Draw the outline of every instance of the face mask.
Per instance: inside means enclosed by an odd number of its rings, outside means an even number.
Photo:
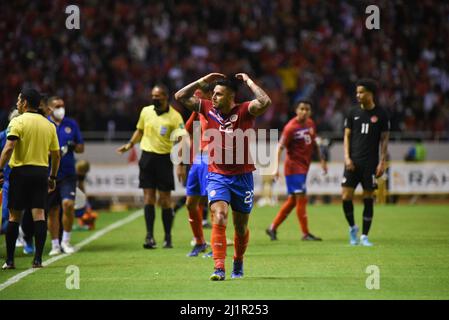
[[[53,116],[58,120],[62,120],[64,118],[65,114],[65,108],[61,107],[62,108],[58,108],[53,111]]]
[[[155,109],[160,110],[162,108],[162,104],[160,100],[155,100],[157,99],[153,100],[153,104],[155,108]]]

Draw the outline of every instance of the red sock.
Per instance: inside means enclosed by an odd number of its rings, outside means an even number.
[[[247,229],[245,234],[246,235],[242,236],[235,232],[234,237],[234,260],[236,260],[243,261],[243,257],[247,247],[249,240],[249,229]]]
[[[308,226],[308,220],[306,211],[307,199],[306,197],[298,197],[296,204],[296,212],[303,234],[306,235],[309,233]]]
[[[205,243],[203,232],[202,223],[202,218],[200,218],[198,207],[192,209],[188,209],[189,218],[189,222],[194,236],[195,238],[196,244],[201,244]]]
[[[215,224],[213,224],[212,228],[211,239],[211,243],[215,268],[225,269],[226,246],[227,245],[226,236],[226,226]]]
[[[287,200],[285,201],[277,215],[273,221],[271,227],[272,230],[276,230],[280,224],[284,221],[295,206],[295,197],[293,196],[288,196]]]

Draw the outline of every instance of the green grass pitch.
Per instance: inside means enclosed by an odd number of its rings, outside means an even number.
[[[57,261],[25,277],[0,291],[0,300],[13,299],[149,299],[153,300],[236,299],[262,300],[267,299],[297,300],[302,299],[449,299],[449,207],[444,205],[386,206],[376,205],[370,237],[375,247],[350,246],[348,242],[348,228],[339,205],[309,205],[308,213],[311,232],[324,238],[322,242],[305,242],[300,240],[299,225],[294,211],[278,230],[278,241],[270,241],[265,231],[279,208],[270,207],[254,208],[250,220],[250,242],[245,258],[245,278],[236,280],[230,279],[233,247],[228,247],[227,266],[227,280],[220,282],[210,282],[209,276],[213,270],[213,260],[201,257],[189,258],[185,256],[191,249],[190,242],[192,238],[185,208],[177,213],[173,231],[174,249],[162,249],[163,232],[160,210],[157,211],[155,233],[159,248],[155,250],[144,250],[142,246],[144,235],[144,225],[143,216],[107,233],[85,246],[78,252]],[[73,232],[73,243],[78,243],[111,224],[128,216],[133,212],[110,213],[101,212],[95,232]],[[16,270],[0,271],[0,286],[13,276],[30,269],[32,257],[23,255],[19,247],[16,256]],[[80,288],[68,290],[65,282],[71,274],[66,273],[66,267],[73,264],[79,268]],[[367,267],[373,265],[379,268],[379,289],[367,289]],[[355,214],[357,225],[362,225],[362,206],[356,203]],[[5,258],[5,244],[3,236],[0,242],[0,258]],[[234,238],[231,221],[228,225],[227,238]],[[48,259],[50,242],[48,238],[44,260]],[[204,232],[209,240],[210,229]]]

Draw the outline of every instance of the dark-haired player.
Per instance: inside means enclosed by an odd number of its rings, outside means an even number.
[[[211,240],[215,269],[210,280],[225,280],[226,232],[229,205],[232,209],[235,233],[234,238],[234,257],[232,278],[243,278],[243,259],[248,243],[249,237],[248,222],[253,203],[254,186],[252,172],[256,169],[247,156],[241,164],[235,157],[237,151],[247,155],[249,147],[247,143],[238,144],[233,138],[235,131],[239,130],[244,133],[254,127],[255,117],[263,114],[270,105],[271,101],[267,94],[249,78],[247,74],[241,73],[235,75],[236,78],[241,80],[251,89],[255,96],[254,100],[241,103],[236,103],[234,99],[237,89],[236,79],[227,79],[223,74],[211,73],[179,90],[175,95],[175,99],[190,110],[199,112],[207,118],[208,131],[212,131],[218,136],[213,137],[209,144],[209,170],[207,191],[209,203],[213,217],[213,223]],[[216,80],[211,101],[200,99],[194,96],[195,90]],[[217,156],[216,152],[221,153],[221,159]]]
[[[363,217],[363,229],[360,238],[360,244],[364,246],[372,246],[372,243],[368,241],[368,233],[370,229],[373,217],[373,195],[376,184],[376,178],[382,176],[385,170],[389,133],[389,122],[387,114],[385,110],[375,104],[374,97],[377,87],[376,82],[371,79],[361,79],[356,84],[356,96],[359,103],[359,106],[350,110],[345,120],[344,127],[344,158],[345,166],[344,175],[342,183],[342,195],[343,209],[350,228],[349,232],[351,245],[358,245],[358,240],[357,235],[359,228],[355,225],[354,218],[353,197],[355,189],[360,182],[363,188],[363,200],[364,204]],[[380,146],[380,160],[379,157],[379,144]]]
[[[276,231],[279,226],[287,217],[296,205],[296,212],[302,231],[304,240],[320,241],[322,239],[310,233],[308,227],[308,220],[306,210],[307,201],[306,192],[306,184],[307,174],[312,158],[312,154],[315,149],[318,153],[323,171],[327,173],[327,165],[325,160],[322,156],[319,148],[316,142],[316,130],[314,122],[310,117],[311,113],[311,101],[303,100],[296,105],[296,116],[288,122],[284,128],[278,148],[278,166],[284,149],[287,150],[284,173],[285,175],[288,194],[288,198],[284,203],[270,226],[266,231],[271,240],[277,240]],[[277,168],[275,175],[277,179],[279,175],[279,168]]]

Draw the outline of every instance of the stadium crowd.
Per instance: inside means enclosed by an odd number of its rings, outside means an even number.
[[[257,121],[258,127],[282,128],[293,114],[293,102],[306,97],[315,102],[314,115],[319,130],[343,133],[343,115],[355,101],[353,84],[358,77],[371,77],[380,81],[378,103],[389,110],[393,131],[432,131],[434,138],[449,135],[449,47],[445,44],[449,38],[449,3],[429,0],[416,2],[394,1],[375,1],[380,9],[380,30],[367,30],[365,25],[367,1],[263,0],[229,1],[209,0],[193,1],[121,1],[103,0],[77,1],[81,12],[81,30],[69,30],[65,28],[67,2],[62,0],[18,1],[0,3],[0,70],[0,115],[2,127],[6,126],[8,112],[13,107],[20,88],[27,85],[64,97],[70,115],[77,120],[82,131],[133,130],[142,106],[148,104],[150,88],[157,81],[167,84],[172,93],[203,74],[217,71],[232,74],[243,71],[256,76],[272,99],[273,107]],[[241,90],[240,100],[247,99],[252,92]]]

